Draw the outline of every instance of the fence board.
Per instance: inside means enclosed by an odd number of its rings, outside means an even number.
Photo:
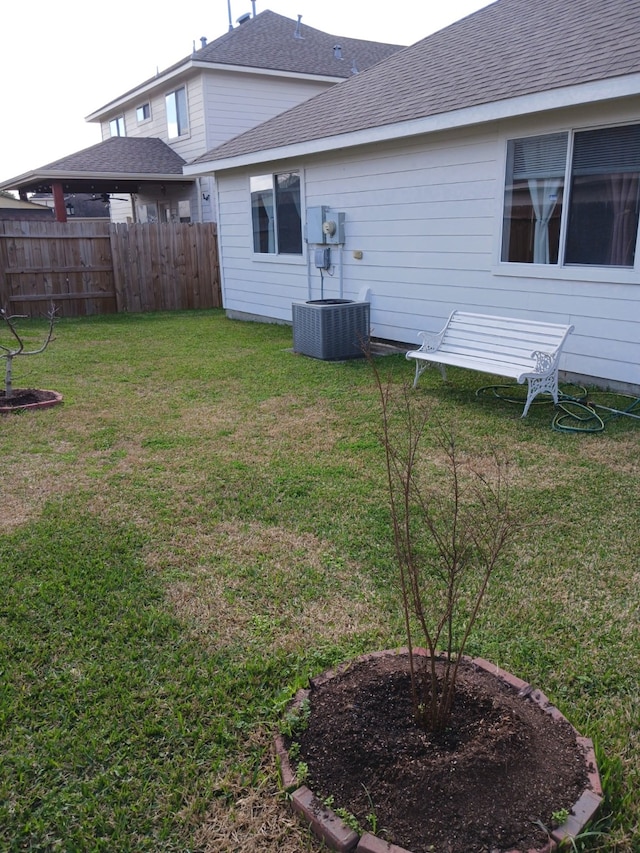
[[[33,222],[9,220],[0,222],[0,305],[15,313],[37,316],[45,313],[51,301],[59,303],[59,313],[64,316],[80,316],[93,314],[222,307],[216,227],[213,223],[112,224],[108,222]]]

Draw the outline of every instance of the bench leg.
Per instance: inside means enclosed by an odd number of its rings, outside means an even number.
[[[417,387],[418,381],[423,372],[431,365],[431,362],[423,361],[416,358],[416,370],[413,385],[414,390]],[[441,374],[443,380],[446,380],[446,370],[444,364],[437,364]]]
[[[558,403],[558,386],[557,373],[539,377],[530,377],[528,380],[528,393],[524,409],[521,418],[526,417],[530,406],[536,396],[541,393],[549,393],[552,397],[556,406]]]
[[[529,384],[529,389],[526,402],[521,417],[524,418],[527,416],[529,408],[531,404],[537,393],[532,393],[531,387]]]

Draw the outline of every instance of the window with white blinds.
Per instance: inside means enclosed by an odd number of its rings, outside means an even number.
[[[501,261],[525,263],[633,267],[635,263],[640,205],[640,125],[621,126],[516,139],[508,141]]]

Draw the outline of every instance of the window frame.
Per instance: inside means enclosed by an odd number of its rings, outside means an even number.
[[[253,173],[249,175],[248,182],[249,212],[249,225],[251,245],[251,252],[254,260],[269,262],[304,263],[306,256],[306,245],[303,228],[305,204],[303,192],[304,184],[303,169],[294,167],[285,168],[272,172]],[[274,201],[277,195],[277,176],[290,175],[298,175],[298,194],[300,238],[300,252],[280,252],[278,220],[278,204],[274,203],[274,217],[273,238],[275,242],[275,251],[257,251],[253,201],[252,181],[257,180],[263,180],[270,179]]]
[[[148,101],[138,105],[136,108],[136,119],[138,125],[151,121],[152,116],[151,113],[151,103]],[[141,119],[140,112],[142,112],[143,116]]]
[[[510,134],[504,138],[502,184],[502,193],[498,196],[499,208],[499,237],[496,248],[496,264],[493,272],[500,275],[520,274],[538,278],[560,277],[572,280],[631,282],[637,283],[640,270],[640,217],[637,222],[635,247],[632,265],[628,266],[582,261],[567,261],[570,218],[575,215],[574,196],[574,155],[576,147],[576,138],[583,133],[621,129],[632,126],[640,127],[640,123],[629,116],[628,120],[594,126],[557,128],[538,133]],[[513,171],[509,172],[510,145],[522,140],[550,138],[561,134],[566,134],[567,143],[562,192],[558,254],[557,261],[547,263],[530,261],[504,259],[508,225],[507,214],[508,191],[514,182]],[[602,174],[612,175],[617,173],[610,171]]]
[[[177,220],[181,223],[188,223],[192,222],[191,205],[190,199],[179,199],[177,202]]]
[[[168,139],[177,139],[189,136],[190,130],[187,86],[183,85],[165,94],[165,110],[167,125],[167,131]],[[173,110],[175,113],[175,121],[170,120],[170,99],[172,99]],[[184,107],[184,127],[181,123],[180,118],[180,109],[181,103]],[[175,125],[177,133],[172,135],[172,125]],[[182,99],[178,96],[183,93]]]
[[[126,137],[126,125],[124,113],[117,116],[109,120],[110,137]],[[113,133],[114,126],[118,132]]]

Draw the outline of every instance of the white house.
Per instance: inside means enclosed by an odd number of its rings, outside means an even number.
[[[74,192],[109,193],[112,219],[119,221],[216,221],[214,182],[207,177],[184,177],[182,166],[213,147],[356,74],[397,51],[400,46],[332,35],[266,10],[254,16],[245,16],[240,24],[208,44],[203,37],[189,56],[110,101],[86,118],[101,125],[103,142],[3,183],[0,188],[18,189],[25,198],[28,192],[50,192],[57,184],[59,197]]]
[[[566,377],[586,377],[600,384],[640,392],[640,254],[638,250],[640,186],[640,0],[535,0],[499,0],[491,5],[397,53],[372,68],[217,147],[183,168],[186,175],[216,176],[224,305],[229,315],[290,323],[293,301],[334,297],[356,299],[368,288],[373,337],[414,344],[418,330],[438,331],[454,308],[574,324],[560,366]],[[328,270],[316,268],[317,247],[331,249]],[[322,219],[338,223],[336,234],[322,236]]]

